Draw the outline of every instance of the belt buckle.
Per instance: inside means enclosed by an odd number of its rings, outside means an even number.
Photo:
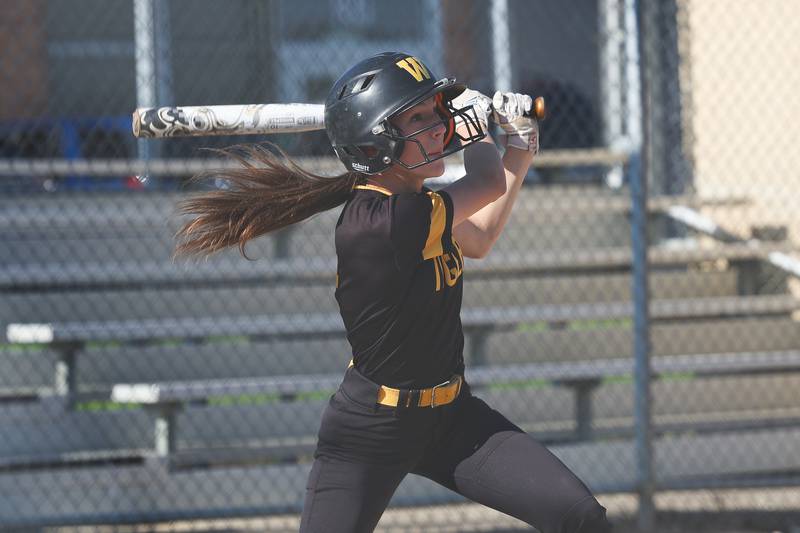
[[[430,407],[432,408],[436,407],[440,405],[446,405],[444,404],[436,404],[436,391],[438,388],[442,388],[449,385],[453,383],[453,378],[448,380],[437,385],[432,388],[431,393],[431,403]],[[460,379],[460,376],[456,376],[456,379]]]

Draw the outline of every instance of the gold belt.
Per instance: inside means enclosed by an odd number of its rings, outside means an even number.
[[[462,376],[456,374],[448,380],[433,387],[424,389],[401,390],[382,385],[379,386],[377,402],[382,405],[393,407],[397,407],[400,402],[401,397],[405,396],[405,403],[404,407],[435,407],[445,405],[454,401],[459,395],[463,380]],[[353,366],[353,362],[351,359],[349,366]]]

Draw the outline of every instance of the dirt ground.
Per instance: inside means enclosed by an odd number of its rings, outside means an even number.
[[[800,533],[800,488],[785,488],[717,490],[661,492],[655,498],[657,524],[654,529],[645,530],[637,528],[636,517],[638,498],[631,494],[612,494],[599,496],[600,502],[607,508],[616,533]],[[517,520],[477,504],[456,504],[450,505],[416,508],[395,508],[387,510],[376,529],[377,533],[459,533],[478,532],[513,533],[534,530]],[[187,532],[210,533],[297,532],[300,518],[294,514],[264,518],[192,521],[132,526],[50,528],[47,533],[146,533]]]

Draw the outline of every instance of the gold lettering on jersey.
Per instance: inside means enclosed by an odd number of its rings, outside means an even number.
[[[463,256],[460,248],[457,243],[453,240],[454,249],[454,253],[445,253],[434,258],[435,291],[439,291],[443,286],[454,287],[463,272]]]
[[[421,82],[423,79],[430,79],[430,75],[425,65],[415,57],[410,56],[397,62],[396,65],[409,73],[417,82]]]
[[[441,255],[443,253],[442,240],[442,236],[445,230],[446,220],[446,210],[444,202],[439,194],[432,192],[428,193],[432,203],[431,218],[429,232],[423,251],[423,259],[427,260]]]
[[[435,291],[438,292],[441,288],[442,284],[441,283],[441,270],[439,266],[439,259],[437,256],[434,260],[434,267],[435,287]]]

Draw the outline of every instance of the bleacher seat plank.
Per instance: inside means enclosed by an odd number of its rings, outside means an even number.
[[[654,380],[652,384],[652,412],[654,429],[669,427],[673,433],[715,431],[745,426],[756,427],[763,424],[774,424],[780,420],[790,420],[795,427],[800,419],[800,411],[794,391],[800,383],[800,374],[794,372],[787,375],[778,374],[714,376]],[[517,424],[536,435],[560,430],[565,434],[577,428],[573,394],[569,387],[540,386],[530,387],[481,389],[476,394]],[[592,392],[592,426],[595,430],[608,429],[624,429],[634,431],[634,382],[630,380],[623,382],[608,381],[601,384]]]
[[[485,271],[496,274],[561,274],[585,271],[594,272],[609,270],[629,270],[632,262],[632,253],[629,246],[609,247],[594,246],[575,248],[569,247],[532,251],[511,250],[504,252],[493,250],[486,258],[478,260],[466,260],[468,274]],[[787,252],[795,249],[790,245],[779,243],[738,243],[709,246],[701,246],[688,243],[685,245],[651,246],[648,252],[648,260],[651,267],[664,267],[724,260],[732,262],[761,259],[773,252]]]
[[[166,226],[166,220],[176,216],[176,202],[187,195],[179,193],[162,192],[151,194],[134,194],[127,192],[120,194],[109,193],[36,195],[26,196],[16,196],[12,199],[0,201],[0,230],[7,231],[12,230],[56,228],[66,226],[73,228],[82,226],[86,228],[119,227],[142,227],[149,228]]]
[[[565,323],[572,321],[625,319],[633,316],[633,305],[629,302],[602,302],[596,303],[563,305],[555,304],[546,304],[535,306],[516,306],[462,309],[462,322],[465,327],[492,327],[515,326],[521,324],[542,322]],[[651,301],[650,316],[652,320],[669,320],[722,317],[735,317],[750,314],[788,314],[799,308],[799,302],[789,295],[768,295],[710,298],[664,299]]]
[[[269,285],[253,280],[251,287],[243,284],[231,287],[149,287],[86,291],[79,289],[26,293],[4,294],[4,311],[0,309],[0,322],[42,322],[177,318],[279,313],[291,308],[294,312],[338,312],[338,305],[334,299],[335,277],[329,277],[326,282],[305,285],[276,283]],[[625,274],[571,276],[567,278],[526,278],[470,279],[465,285],[463,309],[487,306],[516,306],[530,304],[559,304],[612,302],[631,299],[630,277]],[[721,297],[736,294],[736,275],[732,272],[654,272],[651,281],[651,298],[684,298]]]
[[[242,396],[264,394],[298,394],[337,389],[342,374],[324,374],[314,375],[304,374],[297,376],[281,376],[231,380],[223,379],[200,381],[123,384],[114,385],[110,397],[115,402],[152,404],[195,401],[217,396]],[[606,360],[601,363],[597,361],[562,363],[536,363],[475,367],[467,368],[466,381],[477,387],[500,383],[517,382],[535,380],[551,380],[561,382],[580,380],[600,380],[612,377],[633,375],[635,361],[628,357]],[[676,355],[653,358],[651,362],[652,371],[656,374],[672,374],[691,373],[695,376],[729,374],[744,374],[756,372],[800,371],[800,351],[791,351],[728,353],[697,355]]]
[[[128,191],[122,193],[106,192],[95,192],[78,194],[16,195],[12,198],[0,199],[0,231],[9,228],[69,226],[80,225],[92,226],[114,224],[122,226],[138,225],[147,227],[165,225],[165,220],[178,217],[176,207],[179,201],[187,198],[194,193],[160,191],[156,193],[132,193]],[[570,213],[623,212],[630,210],[630,194],[625,190],[614,190],[593,184],[576,186],[523,187],[520,191],[516,207],[538,213],[566,212]],[[653,195],[648,200],[648,208],[653,211],[662,211],[673,205],[686,205],[696,207],[704,205],[743,205],[748,199],[735,195],[724,197],[703,197],[696,195]],[[326,214],[335,220],[336,215],[333,210]]]
[[[329,284],[305,286],[277,284],[273,286],[262,285],[213,288],[132,288],[121,290],[40,292],[30,294],[9,294],[4,296],[3,308],[0,312],[0,322],[40,322],[156,319],[187,318],[209,318],[237,315],[242,317],[284,312],[289,309],[297,313],[316,311],[321,312],[338,313],[338,306],[334,297],[335,278],[331,278]]]
[[[651,355],[657,355],[768,350],[788,350],[800,346],[800,323],[789,318],[770,318],[747,317],[741,318],[712,319],[679,323],[654,323],[650,330]],[[612,323],[573,329],[528,331],[522,330],[493,333],[486,342],[486,364],[503,364],[555,360],[564,361],[614,358],[627,355],[632,357],[633,343],[633,332],[630,324],[616,324]],[[464,353],[470,353],[469,336]]]
[[[678,355],[664,356],[650,359],[652,371],[657,374],[684,373],[691,373],[695,375],[790,371],[800,370],[800,351],[792,351],[731,353]],[[601,379],[617,376],[628,376],[633,374],[635,362],[631,357],[598,361],[559,363],[535,363],[487,366],[467,371],[467,380],[478,385],[500,382],[534,380],[538,379],[563,381]]]
[[[150,235],[127,238],[120,236],[113,239],[84,237],[73,235],[53,235],[48,239],[3,239],[4,245],[0,257],[4,264],[39,264],[95,262],[127,260],[134,262],[159,259],[167,262],[172,254],[173,242],[165,236]]]
[[[489,306],[511,306],[529,304],[568,304],[614,302],[631,299],[631,279],[629,274],[584,274],[560,277],[502,277],[482,279],[470,279],[467,272],[465,281],[462,311],[472,307]],[[712,271],[708,272],[682,271],[652,271],[650,278],[650,294],[652,300],[730,296],[737,293],[737,277],[734,271]]]
[[[159,339],[200,338],[240,335],[268,336],[289,335],[313,335],[324,336],[342,334],[344,330],[339,312],[282,313],[208,317],[198,312],[198,317],[128,319],[90,322],[79,321],[44,323],[9,323],[6,328],[6,341],[13,343],[79,342],[113,340],[124,342]],[[632,317],[633,307],[632,302],[602,302],[598,303],[530,305],[526,306],[478,307],[463,309],[461,315],[464,328],[503,328],[527,323],[548,322],[561,323],[579,320],[604,320]],[[667,299],[651,301],[651,318],[655,320],[670,320],[728,316],[733,317],[751,314],[776,315],[790,313],[800,308],[800,301],[789,295],[765,295],[710,298]]]
[[[298,338],[283,340],[260,341],[234,340],[200,344],[188,343],[161,345],[104,347],[88,349],[78,357],[78,371],[81,382],[109,390],[113,383],[128,382],[167,381],[222,378],[239,378],[266,375],[297,375],[311,372],[316,374],[341,372],[351,357],[351,348],[344,335],[321,339]]]
[[[317,373],[337,373],[344,367],[350,356],[350,347],[343,335],[324,339],[295,339],[263,341],[236,339],[211,343],[182,343],[158,345],[116,345],[89,347],[82,351],[77,361],[78,391],[110,391],[112,384],[124,382],[146,382],[300,374],[310,371]],[[651,331],[652,355],[772,350],[787,350],[800,346],[800,324],[788,318],[741,318],[682,323],[655,323]],[[498,365],[529,362],[591,360],[632,356],[632,331],[629,325],[602,324],[596,327],[571,329],[500,331],[488,337],[485,363]],[[46,349],[13,350],[0,348],[0,395],[13,396],[14,389],[25,389],[23,395],[53,390],[53,368],[56,352]],[[469,355],[472,339],[467,335],[465,353]]]
[[[294,283],[327,282],[335,277],[336,258],[332,256],[307,256],[247,261],[237,255],[214,256],[209,260],[154,260],[134,261],[117,257],[91,261],[68,260],[62,261],[49,255],[42,257],[41,247],[36,247],[38,260],[7,262],[0,270],[0,290],[14,292],[71,288],[89,289],[123,287],[132,285],[163,286],[208,286],[262,283]],[[561,275],[585,272],[628,271],[631,265],[631,252],[629,247],[606,248],[554,249],[535,252],[494,252],[482,260],[467,259],[465,271],[471,279],[493,275]],[[653,247],[648,254],[651,267],[664,267],[724,260],[731,262],[761,259],[774,252],[788,252],[794,248],[783,244],[734,244],[711,247]],[[72,255],[74,247],[67,245]]]
[[[154,456],[155,427],[152,411],[144,408],[110,409],[99,407],[89,410],[54,411],[43,408],[41,404],[16,405],[9,414],[4,408],[0,414],[0,429],[14,433],[0,442],[0,471],[7,465],[27,463],[34,467],[60,458],[66,467],[71,463],[79,464],[83,461],[95,461],[113,452],[130,456],[134,450],[145,450]],[[273,401],[268,403],[189,405],[178,415],[176,423],[179,429],[177,441],[178,451],[212,451],[222,448],[237,449],[244,455],[251,449],[260,449],[263,461],[281,447],[295,448],[292,457],[299,456],[298,442],[310,443],[313,448],[321,415],[328,398],[291,402]]]
[[[20,291],[29,290],[57,289],[63,287],[93,289],[145,285],[149,287],[168,286],[176,287],[204,285],[219,286],[256,283],[269,284],[281,282],[286,283],[329,282],[335,278],[336,258],[306,257],[299,259],[282,259],[255,261],[251,262],[239,257],[227,258],[208,261],[186,261],[168,262],[164,261],[130,262],[117,259],[91,263],[50,263],[5,265],[0,271],[0,289]]]
[[[318,375],[305,374],[298,376],[261,377],[248,379],[153,383],[147,384],[119,384],[114,386],[111,393],[111,401],[126,403],[140,403],[151,404],[203,400],[209,397],[232,396],[243,396],[263,394],[276,394],[280,395],[310,393],[322,390],[335,390],[341,381],[341,374],[324,374]]]
[[[44,458],[60,454],[70,454],[138,449],[153,449],[154,427],[152,416],[144,409],[108,410],[65,410],[62,403],[43,401],[30,403],[7,404],[0,408],[0,427],[3,437],[0,441],[0,464],[15,457]]]
[[[249,396],[216,397],[220,401],[208,403],[189,402],[177,416],[177,453],[184,455],[179,461],[197,460],[202,455],[210,464],[219,450],[227,451],[220,459],[234,460],[239,452],[241,463],[256,453],[263,457],[292,457],[312,451],[321,415],[333,386],[320,398],[290,401],[266,400],[263,391]],[[154,426],[151,413],[145,409],[56,411],[35,403],[0,410],[0,433],[11,437],[0,441],[0,470],[5,461],[27,462],[32,465],[56,459],[59,453],[65,463],[95,460],[104,453],[118,452],[122,458],[132,450],[153,450]],[[796,422],[800,418],[794,392],[800,384],[799,373],[773,375],[726,376],[659,380],[653,382],[653,412],[655,428],[672,423],[674,433],[706,427],[747,427],[789,418]],[[474,393],[524,428],[541,437],[567,436],[576,425],[573,394],[569,387],[568,386],[476,387]],[[632,431],[633,425],[633,382],[610,382],[600,385],[593,393],[594,428]]]
[[[101,265],[94,268],[123,263],[134,265],[138,263],[164,265],[171,263],[176,242],[172,233],[151,233],[144,235],[129,235],[121,234],[111,237],[82,236],[73,234],[51,234],[46,239],[16,238],[3,238],[4,245],[0,253],[0,261],[5,265],[20,265],[16,268],[24,267],[43,268],[39,265],[63,264],[68,265]],[[247,247],[248,256],[254,259],[269,259],[275,256],[275,246],[274,237],[266,236],[250,242]],[[220,257],[236,258],[243,261],[237,249],[220,252]]]
[[[26,454],[9,456],[0,456],[0,476],[18,472],[25,472],[94,466],[108,467],[110,465],[140,464],[149,457],[154,457],[155,453],[151,449],[145,448],[137,449],[95,450],[81,450],[73,452],[45,454],[41,453]]]
[[[0,397],[4,396],[14,388],[44,390],[53,388],[53,368],[57,355],[55,351],[47,347],[40,348],[36,347],[27,347],[27,349],[20,349],[0,343]]]

